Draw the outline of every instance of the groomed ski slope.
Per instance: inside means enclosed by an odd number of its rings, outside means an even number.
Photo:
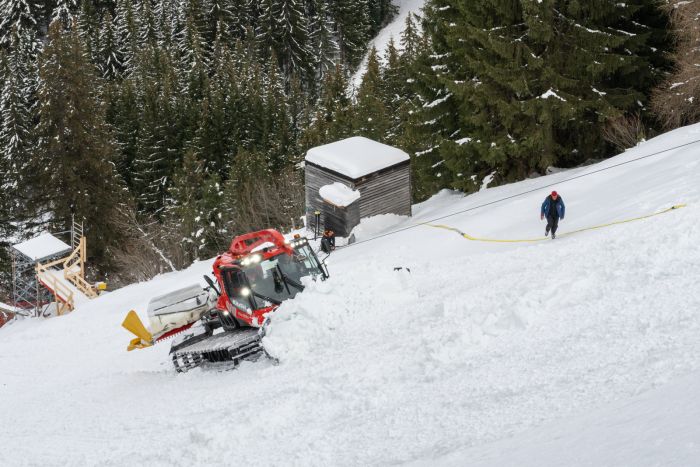
[[[311,285],[294,300],[284,303],[274,317],[264,346],[281,361],[276,367],[268,361],[245,363],[235,371],[195,370],[183,375],[175,374],[168,359],[169,344],[127,354],[128,333],[119,327],[125,313],[134,307],[143,317],[149,298],[200,280],[211,267],[210,261],[102,296],[61,319],[20,321],[0,329],[0,425],[3,435],[0,465],[388,465],[695,465],[700,457],[699,403],[700,369],[700,143],[567,182],[561,181],[700,138],[700,124],[667,133],[603,163],[464,196],[446,191],[417,206],[411,219],[385,215],[367,220],[356,230],[359,241],[553,183],[567,204],[567,215],[559,228],[563,232],[651,213],[684,202],[689,206],[647,219],[532,244],[473,243],[450,231],[421,226],[334,252],[328,261],[332,279]],[[544,234],[538,208],[551,187],[437,221],[475,236],[511,239],[538,237]]]

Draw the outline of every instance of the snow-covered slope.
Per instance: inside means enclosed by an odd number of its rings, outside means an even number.
[[[420,15],[426,0],[393,0],[393,3],[398,9],[397,13],[393,20],[383,28],[379,32],[376,37],[372,40],[368,46],[368,51],[375,47],[380,57],[383,57],[389,41],[393,38],[397,48],[400,48],[400,41],[401,33],[404,29],[406,19],[410,13]],[[349,83],[351,88],[358,88],[366,71],[368,61],[369,53],[367,53],[354,75],[351,78]]]
[[[178,376],[170,367],[167,344],[136,352],[124,351],[130,335],[119,326],[129,308],[143,314],[149,298],[197,281],[212,267],[209,262],[122,289],[85,304],[68,316],[43,321],[25,320],[0,329],[0,424],[6,449],[0,449],[0,465],[299,465],[382,465],[398,463],[477,465],[687,465],[698,458],[697,427],[689,426],[700,414],[695,396],[700,382],[700,248],[700,144],[692,144],[628,164],[615,166],[646,154],[700,140],[700,124],[670,132],[600,164],[483,191],[467,197],[446,191],[415,207],[412,219],[384,216],[366,220],[357,230],[358,245],[336,251],[328,260],[332,279],[314,284],[276,312],[264,346],[281,360],[277,366],[265,361],[243,363],[237,370],[224,372],[197,370]],[[436,221],[476,236],[506,239],[532,238],[544,234],[538,208],[553,183],[567,204],[567,215],[560,225],[561,233],[655,212],[683,202],[687,207],[646,219],[535,243],[485,243],[469,241],[451,231],[419,224],[459,211],[465,212]],[[467,209],[531,190],[536,191],[482,208]],[[378,235],[416,225],[408,230],[371,240]]]

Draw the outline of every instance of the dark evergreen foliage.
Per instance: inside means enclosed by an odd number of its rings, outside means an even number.
[[[454,0],[430,0],[427,5],[425,25],[432,44],[431,72],[423,78],[432,84],[425,94],[425,114],[440,147],[438,164],[442,185],[470,191],[476,188],[470,175],[477,175],[477,181],[492,171],[500,182],[520,179],[534,172],[541,172],[551,165],[568,166],[609,155],[601,130],[608,120],[625,113],[643,111],[651,89],[661,76],[663,61],[655,51],[664,48],[663,18],[654,0],[618,3],[601,0],[582,2],[543,0],[539,2],[488,0],[466,3]]]
[[[6,174],[0,206],[0,241],[19,225],[30,235],[33,222],[48,222],[65,227],[73,216],[86,219],[92,251],[105,266],[110,247],[120,240],[122,218],[128,219],[128,235],[148,235],[148,241],[129,244],[159,249],[153,257],[166,256],[179,266],[223,249],[233,234],[254,228],[285,227],[302,214],[300,163],[307,148],[358,134],[403,148],[412,155],[414,197],[421,200],[446,187],[470,192],[479,188],[484,177],[495,172],[496,182],[520,179],[553,165],[570,166],[611,153],[601,130],[615,119],[638,114],[647,125],[652,121],[646,107],[649,91],[665,71],[666,20],[654,0],[609,1],[429,0],[422,21],[409,14],[402,35],[394,38],[383,53],[370,52],[367,70],[354,94],[349,93],[348,79],[367,52],[367,43],[396,12],[390,0],[62,0],[52,1],[0,0],[0,169]]]
[[[67,31],[58,19],[50,26],[47,44],[40,57],[38,96],[39,108],[39,123],[36,129],[37,145],[26,176],[32,180],[34,189],[32,203],[37,211],[46,213],[45,220],[58,231],[68,230],[72,217],[85,223],[87,235],[91,237],[91,253],[102,265],[106,264],[106,251],[111,246],[117,245],[120,241],[118,208],[123,199],[123,185],[118,178],[113,161],[116,152],[109,129],[104,122],[104,111],[95,84],[99,82],[96,70],[90,63],[84,46],[75,28]]]

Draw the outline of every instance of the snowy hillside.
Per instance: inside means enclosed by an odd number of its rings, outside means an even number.
[[[168,343],[128,354],[125,349],[131,336],[119,326],[128,309],[136,309],[143,317],[149,298],[200,280],[210,270],[211,261],[107,294],[58,319],[20,321],[0,329],[0,417],[5,448],[0,449],[0,465],[381,465],[406,463],[420,465],[691,465],[700,458],[700,409],[696,395],[700,387],[700,182],[700,143],[700,124],[670,132],[603,163],[484,191],[467,197],[446,191],[415,207],[412,219],[384,216],[366,220],[356,231],[359,244],[333,253],[328,261],[331,279],[311,286],[277,311],[264,344],[281,362],[275,366],[266,360],[245,363],[234,371],[195,370],[176,375],[168,359]],[[554,186],[568,207],[559,239],[528,243],[493,243],[470,241],[452,231],[420,224],[425,222],[450,226],[475,237],[518,240],[543,236],[539,205]],[[683,202],[686,207],[641,220],[568,235],[563,233],[658,212]],[[680,145],[687,145],[627,164],[622,163]],[[475,209],[469,209],[529,191],[523,195]]]
[[[405,21],[409,14],[421,15],[421,10],[425,4],[425,0],[394,0],[393,3],[397,8],[397,13],[393,20],[383,28],[369,44],[368,49],[376,48],[380,57],[383,57],[389,41],[393,38],[396,46],[400,49],[400,41],[401,33],[405,26]],[[358,88],[366,71],[368,62],[369,52],[368,52],[355,73],[351,78],[349,83],[351,88]]]

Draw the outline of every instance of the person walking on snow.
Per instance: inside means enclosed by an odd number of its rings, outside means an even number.
[[[541,221],[546,216],[547,220],[547,224],[545,232],[545,236],[547,236],[551,229],[551,237],[552,239],[556,238],[556,232],[559,220],[564,219],[565,213],[565,206],[563,200],[556,191],[552,191],[550,195],[546,197],[541,207]]]

